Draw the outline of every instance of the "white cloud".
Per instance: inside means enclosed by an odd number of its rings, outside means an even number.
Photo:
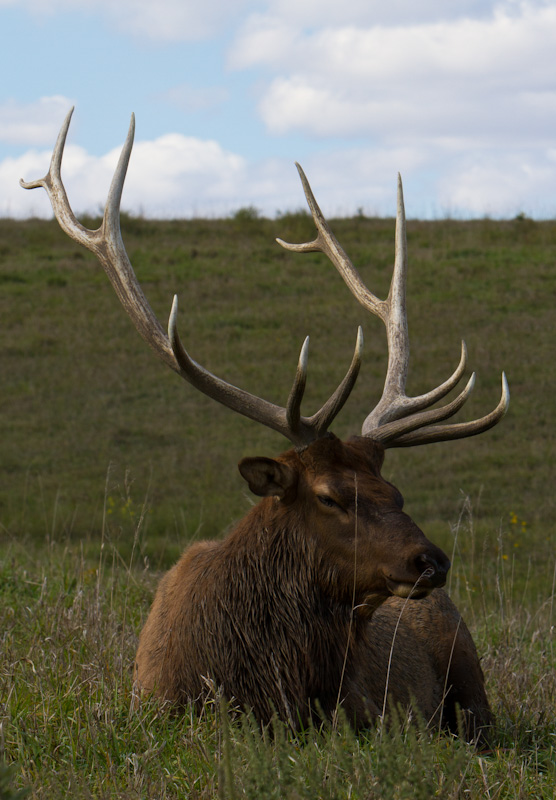
[[[268,0],[266,14],[289,20],[292,25],[311,28],[317,27],[355,25],[360,26],[399,24],[400,19],[407,25],[425,22],[429,20],[447,19],[464,16],[487,16],[498,3],[494,0],[452,0],[448,3],[440,3],[436,0],[393,0],[345,0],[341,3],[336,0]]]
[[[445,171],[438,185],[438,195],[441,206],[445,208],[465,209],[466,215],[475,216],[490,215],[510,218],[521,212],[542,218],[554,217],[556,210],[556,148],[549,148],[545,151],[499,152],[472,158],[462,158]]]
[[[336,89],[319,80],[307,80],[300,76],[289,78],[277,78],[270,82],[259,103],[259,111],[269,131],[277,136],[297,131],[313,137],[343,137],[347,139],[363,136],[393,143],[425,141],[431,144],[450,143],[451,149],[489,145],[506,147],[527,141],[546,145],[553,140],[553,132],[556,128],[556,88],[520,91],[517,87],[508,86],[492,91],[483,89],[480,97],[476,96],[480,89],[472,83],[442,87],[426,85],[416,86],[413,92],[408,88],[392,91],[390,87],[379,87],[368,92]]]
[[[169,134],[152,141],[138,141],[134,147],[123,195],[122,206],[124,210],[150,218],[205,216],[225,216],[241,207],[254,206],[268,216],[305,207],[304,195],[293,162],[277,158],[249,163],[236,154],[225,151],[218,143],[175,134]],[[402,163],[407,169],[419,167],[420,153],[411,150],[373,151],[354,150],[305,159],[303,165],[325,213],[332,215],[353,213],[360,206],[375,213],[394,207],[396,169]],[[114,149],[100,157],[93,156],[77,145],[67,144],[63,159],[62,176],[72,208],[76,214],[97,213],[104,205],[120,150]],[[15,159],[7,159],[0,163],[0,215],[21,219],[29,216],[52,217],[52,212],[44,189],[25,191],[19,185],[19,178],[29,181],[42,177],[48,169],[52,152],[32,150]]]
[[[521,211],[536,216],[553,216],[556,208],[556,147],[540,152],[525,150],[516,155],[503,152],[440,160],[437,148],[401,146],[338,149],[304,159],[302,164],[324,213],[329,217],[355,214],[360,208],[365,214],[394,215],[397,172],[401,169],[406,190],[406,206],[409,217],[439,216],[448,213],[460,216],[512,216]],[[253,205],[268,216],[307,207],[294,165],[288,160],[274,158],[251,163],[224,149],[216,142],[169,134],[154,141],[138,141],[134,149],[123,196],[122,209],[150,218],[205,216],[225,216],[241,207]],[[79,146],[67,144],[62,172],[70,202],[76,214],[97,213],[103,207],[120,151],[115,149],[100,157],[92,156]],[[35,180],[47,172],[51,152],[33,150],[16,159],[7,159],[0,163],[0,215],[21,218],[30,216],[51,217],[51,209],[44,190],[24,191],[18,184],[19,178]],[[539,199],[553,196],[553,203]]]
[[[152,141],[138,141],[134,147],[123,196],[122,208],[136,214],[143,214],[148,217],[163,217],[226,214],[238,204],[245,181],[246,166],[241,156],[225,151],[217,142],[201,140],[176,134],[169,134]],[[97,213],[104,205],[110,183],[121,150],[115,149],[100,157],[92,156],[79,146],[68,144],[64,152],[62,175],[71,204],[76,214],[88,212]],[[18,218],[32,215],[48,218],[51,214],[44,190],[25,191],[17,185],[20,177],[30,182],[41,177],[47,172],[51,151],[29,151],[18,158],[7,159],[0,163],[0,184],[2,191],[0,215]]]
[[[304,69],[342,80],[345,74],[362,77],[397,75],[407,81],[415,77],[415,73],[406,71],[417,69],[417,74],[439,68],[455,74],[461,70],[479,72],[486,66],[502,71],[509,65],[513,68],[516,56],[530,54],[538,64],[538,47],[550,48],[556,10],[553,2],[536,2],[529,0],[523,2],[473,3],[466,2],[452,3],[439,7],[437,2],[430,4],[430,14],[422,13],[422,5],[400,0],[397,5],[406,7],[405,11],[387,15],[389,21],[373,10],[377,5],[371,2],[366,8],[370,11],[363,22],[361,14],[353,13],[354,3],[340,4],[327,0],[324,13],[316,14],[310,25],[304,26],[305,11],[311,7],[312,1],[296,3],[299,13],[258,13],[250,15],[240,29],[231,52],[232,64],[237,68],[263,64],[278,69],[298,70]],[[477,4],[485,13],[473,13]],[[411,13],[410,8],[419,8],[419,13]],[[286,4],[275,2],[269,6],[282,6]],[[338,67],[342,68],[342,74],[337,76]]]
[[[302,160],[326,215],[354,213],[359,206],[369,213],[392,213],[395,200],[395,174],[401,169],[406,186],[408,214],[422,216],[437,213],[511,215],[521,210],[538,216],[554,213],[556,102],[556,3],[552,2],[459,0],[439,6],[437,0],[393,0],[388,4],[374,0],[270,0],[265,2],[209,0],[203,5],[166,0],[155,7],[144,0],[115,3],[101,0],[19,0],[23,6],[44,13],[78,9],[104,17],[129,32],[174,40],[216,33],[230,12],[238,31],[229,54],[229,67],[254,71],[226,84],[232,94],[252,78],[260,115],[272,135],[299,135],[320,140],[312,158]],[[305,203],[292,162],[300,153],[292,142],[291,161],[272,157],[273,141],[257,142],[256,151],[270,154],[257,162],[239,156],[218,142],[171,134],[136,144],[123,200],[124,209],[150,216],[224,215],[242,206],[254,205],[267,214],[299,208]],[[53,143],[69,99],[53,97],[26,106],[12,101],[0,106],[0,140],[37,147]],[[103,205],[117,157],[116,150],[98,158],[77,147],[68,145],[63,172],[75,211],[96,211]],[[0,162],[0,215],[49,214],[44,192],[25,192],[16,185],[19,177],[31,179],[46,172],[50,153],[30,149],[19,159]],[[227,98],[219,87],[200,88],[192,81],[167,90],[162,80],[159,96],[190,113],[216,109]],[[255,7],[258,12],[242,22],[240,12]],[[244,110],[247,96],[229,95]]]
[[[238,186],[243,182],[246,167],[243,159],[238,155],[225,151],[217,142],[202,140],[177,134],[168,134],[152,142],[138,142],[134,150],[134,167],[130,170],[126,188],[126,207],[138,211],[142,209],[147,216],[171,215],[189,216],[202,210],[212,216],[219,209],[226,208],[234,200]]]
[[[227,25],[249,4],[249,0],[204,0],[200,3],[189,0],[122,0],[115,4],[112,0],[94,0],[100,7],[105,6],[109,18],[113,19],[120,29],[145,38],[168,41],[185,41],[207,38],[226,29]]]
[[[11,144],[40,146],[47,144],[56,139],[60,123],[72,104],[70,100],[62,96],[42,97],[38,102],[24,104],[11,99],[0,104],[0,142]]]
[[[233,68],[264,67],[270,74],[261,96],[259,111],[269,130],[277,135],[297,130],[312,136],[392,136],[397,140],[404,137],[456,137],[508,135],[513,140],[553,129],[556,122],[556,84],[554,78],[556,27],[556,5],[523,3],[498,7],[488,18],[448,20],[401,26],[324,26],[307,32],[280,17],[252,16],[238,37],[229,58]]]
[[[192,41],[206,38],[223,31],[242,12],[252,4],[253,0],[204,0],[198,3],[191,0],[121,0],[116,1],[112,0],[0,0],[0,6],[17,5],[19,9],[24,9],[35,16],[49,16],[66,12],[81,12],[88,15],[99,15],[105,19],[108,24],[117,26],[122,32],[143,38],[158,41]]]
[[[293,133],[337,142],[337,161],[343,140],[347,174],[357,196],[362,197],[361,173],[350,160],[350,152],[375,165],[367,177],[373,187],[372,171],[382,187],[382,163],[402,170],[411,184],[427,192],[415,209],[417,215],[441,213],[511,215],[521,210],[543,216],[554,212],[555,182],[553,150],[556,125],[556,4],[547,1],[513,0],[487,3],[414,3],[398,0],[393,5],[355,0],[344,4],[313,0],[297,4],[292,0],[270,0],[267,12],[250,16],[240,31],[228,58],[233,69],[261,69],[266,77],[260,91],[259,113],[269,132],[283,137]],[[344,190],[344,177],[332,167],[333,160],[327,166],[338,181],[338,200]],[[346,143],[364,138],[369,147],[355,151]]]

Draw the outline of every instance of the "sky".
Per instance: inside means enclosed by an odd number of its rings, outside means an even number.
[[[75,213],[97,213],[103,206],[132,111],[136,116],[136,138],[122,202],[124,211],[149,218],[225,217],[246,206],[271,217],[306,207],[294,162],[302,164],[324,214],[330,217],[357,214],[387,216],[394,215],[397,172],[402,173],[407,214],[409,218],[510,218],[522,213],[538,219],[556,216],[556,0],[264,0],[0,0],[0,217],[52,216],[45,190],[25,191],[18,179],[35,180],[45,175],[57,133],[69,108],[75,107],[61,172]]]

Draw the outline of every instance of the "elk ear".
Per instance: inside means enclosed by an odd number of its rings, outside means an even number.
[[[286,464],[266,457],[248,457],[241,460],[238,466],[241,475],[248,483],[250,490],[258,496],[275,496],[283,498],[296,483],[297,477],[296,471]]]

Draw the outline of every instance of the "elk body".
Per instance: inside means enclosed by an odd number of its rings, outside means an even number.
[[[22,184],[25,188],[46,187],[59,223],[69,236],[97,254],[135,327],[166,363],[199,390],[231,408],[284,434],[295,446],[277,458],[247,458],[238,467],[254,493],[263,498],[223,541],[191,545],[161,581],[140,638],[135,665],[136,688],[178,704],[203,703],[208,685],[222,687],[225,695],[266,723],[274,712],[295,726],[304,725],[317,713],[332,717],[339,704],[356,727],[384,715],[391,704],[416,705],[425,721],[457,730],[459,705],[468,737],[490,725],[491,716],[478,657],[471,635],[453,603],[442,589],[450,564],[445,554],[429,541],[403,509],[401,494],[380,475],[385,449],[477,435],[498,422],[506,412],[509,396],[504,375],[501,400],[495,410],[477,421],[439,425],[459,410],[473,387],[474,375],[460,394],[446,406],[430,408],[457,385],[466,367],[465,345],[457,369],[444,384],[417,398],[405,394],[409,354],[405,299],[407,261],[403,197],[399,181],[395,266],[388,299],[381,301],[370,292],[336,240],[321,213],[302,170],[298,168],[318,234],[315,241],[295,246],[279,240],[284,247],[298,252],[321,251],[329,257],[358,301],[385,322],[390,356],[382,398],[363,423],[361,434],[343,443],[327,430],[352,390],[360,368],[362,335],[359,330],[354,356],[343,382],[313,417],[302,417],[300,409],[306,379],[308,339],[304,343],[287,405],[282,408],[235,387],[208,372],[189,356],[177,333],[177,299],[174,299],[167,335],[153,313],[137,281],[120,236],[119,205],[133,140],[133,122],[113,181],[102,225],[96,232],[85,229],[73,216],[59,173],[71,113],[61,131],[46,178]]]
[[[287,451],[277,461],[250,459],[239,464],[254,493],[266,496],[223,541],[193,544],[161,582],[141,636],[136,661],[136,677],[140,687],[182,704],[194,698],[200,706],[204,700],[207,676],[244,707],[252,708],[258,720],[268,721],[274,711],[297,727],[322,712],[330,718],[338,704],[357,727],[384,713],[385,699],[407,707],[413,697],[427,722],[443,722],[457,729],[455,702],[464,708],[470,733],[489,724],[490,716],[477,655],[468,631],[447,595],[435,587],[443,585],[450,562],[431,542],[402,510],[401,494],[380,476],[383,446],[362,437],[343,443],[331,434],[302,449]]]

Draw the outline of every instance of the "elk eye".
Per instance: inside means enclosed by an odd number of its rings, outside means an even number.
[[[327,507],[334,508],[332,507],[340,508],[339,504],[334,501],[330,496],[326,495],[317,495],[318,499],[321,504]]]

